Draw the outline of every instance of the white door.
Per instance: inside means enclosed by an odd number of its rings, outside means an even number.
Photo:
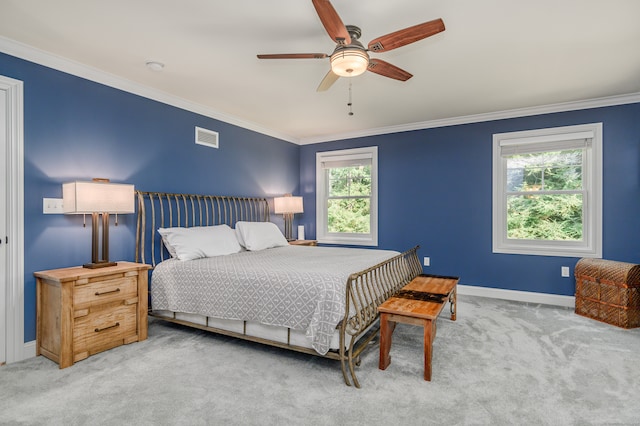
[[[9,363],[19,361],[27,357],[25,348],[29,348],[29,356],[35,356],[35,345],[25,345],[24,338],[24,195],[23,184],[24,180],[23,131],[23,82],[0,75],[0,245],[0,362]]]
[[[7,331],[6,327],[8,322],[6,305],[7,301],[6,295],[7,263],[7,250],[6,246],[7,224],[7,202],[6,198],[7,190],[6,186],[8,181],[6,174],[7,170],[7,113],[8,111],[6,103],[7,98],[5,90],[0,90],[0,175],[2,178],[0,180],[0,272],[0,301],[0,317],[1,321],[0,330],[0,365],[4,364],[7,359]]]

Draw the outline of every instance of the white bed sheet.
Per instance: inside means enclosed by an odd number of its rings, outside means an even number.
[[[230,255],[189,261],[169,260],[157,265],[152,275],[152,309],[195,314],[222,320],[238,320],[268,326],[285,327],[303,333],[313,349],[323,355],[331,348],[335,348],[335,330],[345,311],[345,284],[349,275],[375,265],[400,253],[394,251],[324,247],[286,246],[254,252],[247,251]]]

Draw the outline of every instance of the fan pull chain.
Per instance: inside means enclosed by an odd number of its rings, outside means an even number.
[[[353,116],[354,114],[352,110],[352,84],[353,83],[349,82],[349,96],[348,103],[347,105],[349,110],[348,114],[349,116]]]

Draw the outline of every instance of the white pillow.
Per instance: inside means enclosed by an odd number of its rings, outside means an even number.
[[[219,225],[215,226],[194,227],[186,228],[179,227],[173,228],[159,228],[158,231],[162,238],[164,243],[172,257],[176,257],[181,260],[191,260],[200,258],[224,255],[236,253],[242,250],[238,242],[235,232],[227,225]]]
[[[282,246],[287,246],[288,242],[278,227],[274,223],[268,222],[236,222],[237,240],[248,250],[255,251]]]
[[[178,257],[175,249],[170,243],[167,237],[169,231],[172,230],[177,230],[182,228],[169,228],[167,229],[163,228],[159,228],[158,231],[162,237],[162,241],[164,245],[172,258],[176,258]]]

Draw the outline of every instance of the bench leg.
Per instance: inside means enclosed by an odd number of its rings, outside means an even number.
[[[380,346],[379,365],[379,369],[384,370],[389,366],[390,362],[390,358],[389,354],[392,340],[392,335],[396,325],[396,323],[392,321],[388,321],[388,315],[384,313],[381,313],[380,318]]]
[[[433,350],[432,348],[433,340],[435,336],[435,332],[434,328],[435,324],[435,320],[425,320],[424,327],[424,381],[431,381],[432,369],[432,354]]]
[[[451,320],[454,321],[456,320],[457,306],[457,289],[455,286],[454,288],[449,295],[449,299],[451,314]]]

